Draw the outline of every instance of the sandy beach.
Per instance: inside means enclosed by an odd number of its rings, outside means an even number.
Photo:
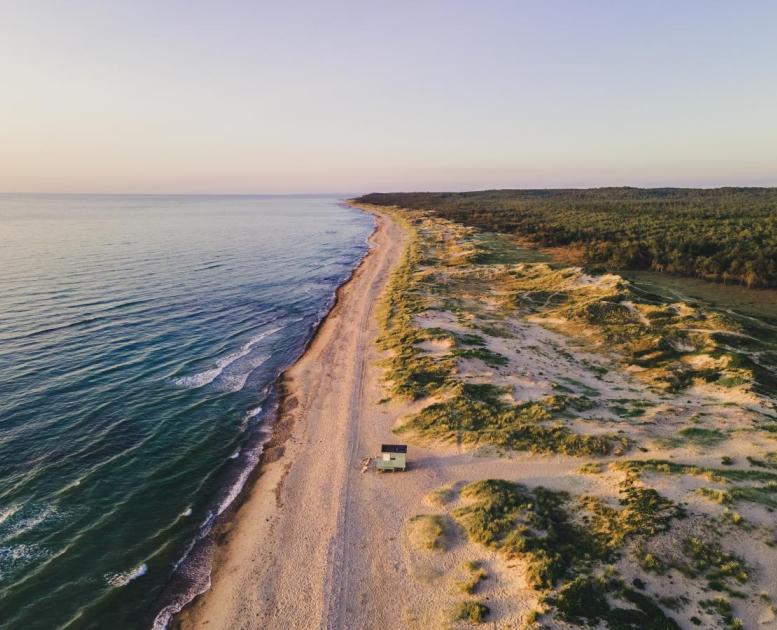
[[[216,554],[211,589],[184,611],[175,622],[182,628],[239,628],[244,627],[293,628],[336,627],[345,612],[344,601],[354,601],[353,589],[364,590],[352,580],[352,559],[363,528],[354,511],[355,496],[359,491],[361,457],[376,453],[381,440],[390,438],[389,426],[375,422],[374,407],[378,384],[374,364],[376,325],[375,310],[382,287],[402,255],[405,237],[400,227],[383,215],[376,215],[377,227],[371,238],[372,248],[352,278],[341,290],[337,302],[305,354],[285,375],[283,404],[263,461],[261,473],[232,522]],[[388,614],[391,601],[378,602]],[[380,553],[382,562],[391,564],[392,559]]]

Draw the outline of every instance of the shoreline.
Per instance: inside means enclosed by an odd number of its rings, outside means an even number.
[[[213,593],[230,563],[243,561],[245,554],[232,543],[234,530],[251,516],[264,515],[266,524],[271,518],[265,514],[282,508],[280,497],[285,479],[294,459],[288,448],[298,421],[300,386],[294,383],[294,373],[300,365],[312,360],[310,356],[318,345],[330,345],[338,340],[321,340],[332,320],[337,318],[347,299],[354,292],[353,285],[375,257],[383,256],[379,243],[389,221],[383,213],[349,202],[347,204],[373,216],[376,223],[367,239],[368,248],[349,275],[336,289],[332,305],[316,326],[297,359],[279,375],[274,384],[276,400],[269,425],[269,437],[261,443],[262,452],[237,497],[221,515],[208,536],[210,540],[210,564],[208,585],[169,618],[167,626],[171,628],[200,627],[203,616],[208,616],[212,609],[223,610],[223,602]],[[260,546],[272,546],[272,536],[255,539]]]
[[[378,228],[376,221],[365,240],[367,247],[345,279],[336,287],[331,303],[318,322],[314,325],[297,358],[279,373],[270,385],[269,408],[261,425],[256,428],[257,438],[251,448],[259,450],[255,464],[249,470],[236,495],[216,517],[211,529],[200,538],[193,541],[192,546],[183,558],[160,597],[165,603],[160,607],[155,607],[151,621],[153,630],[179,627],[179,618],[195,602],[210,590],[214,571],[218,562],[219,552],[238,512],[246,501],[254,484],[262,474],[264,467],[283,456],[283,445],[288,438],[288,427],[284,428],[280,422],[284,415],[284,404],[288,394],[286,375],[305,356],[332,312],[336,309],[344,290],[353,279],[373,249],[372,241]],[[196,568],[207,568],[204,585],[197,586],[195,576],[187,591],[179,582],[186,582],[188,576],[179,576],[180,567],[189,563]],[[186,602],[175,601],[184,591],[188,598]]]

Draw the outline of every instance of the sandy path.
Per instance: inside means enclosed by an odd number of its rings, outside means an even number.
[[[375,309],[381,292],[391,271],[400,260],[406,238],[403,230],[384,216],[377,215],[378,228],[372,237],[374,247],[352,279],[340,292],[338,304],[326,320],[306,354],[287,372],[285,416],[281,420],[292,427],[282,456],[267,464],[236,516],[216,559],[211,589],[180,615],[176,622],[181,628],[299,628],[340,627],[341,601],[347,597],[351,532],[351,486],[359,468],[361,423],[370,421],[365,411],[375,402],[365,391],[363,378],[372,354],[377,328]],[[365,453],[375,452],[379,445],[371,444]]]

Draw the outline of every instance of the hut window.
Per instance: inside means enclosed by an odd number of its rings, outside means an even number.
[[[384,452],[382,455],[383,461],[390,461],[391,459],[391,454],[387,452]]]

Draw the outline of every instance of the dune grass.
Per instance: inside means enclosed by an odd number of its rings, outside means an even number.
[[[480,624],[484,622],[488,616],[490,611],[489,607],[480,602],[472,600],[467,600],[458,604],[455,609],[453,615],[454,619],[466,621],[472,624]]]
[[[522,315],[554,331],[583,340],[587,350],[607,349],[657,394],[675,393],[698,383],[748,387],[752,382],[752,367],[732,350],[742,331],[722,313],[649,295],[616,276],[590,277],[578,270],[512,258],[508,242],[492,247],[488,236],[429,219],[421,213],[408,213],[404,219],[411,232],[411,245],[390,285],[381,312],[383,331],[381,346],[387,351],[386,374],[393,395],[415,400],[433,397],[418,411],[402,419],[395,432],[422,443],[444,443],[473,448],[488,446],[485,452],[524,451],[595,458],[626,453],[633,445],[623,434],[573,431],[573,426],[592,427],[598,418],[581,412],[598,408],[610,410],[630,425],[650,411],[656,396],[602,400],[605,393],[580,380],[557,378],[556,395],[517,404],[519,389],[481,381],[496,377],[475,360],[503,375],[513,355],[497,339],[524,335],[523,328],[508,318]],[[407,527],[416,550],[446,549],[451,516],[472,542],[490,547],[508,562],[520,561],[545,613],[563,621],[616,628],[678,628],[662,608],[672,608],[649,595],[651,572],[664,573],[674,568],[692,579],[706,581],[706,588],[731,593],[749,573],[743,561],[711,540],[682,538],[673,554],[665,552],[666,534],[686,510],[642,483],[644,473],[696,475],[724,487],[699,489],[705,497],[728,506],[739,499],[777,507],[777,457],[748,458],[749,465],[725,457],[717,468],[656,459],[610,463],[609,470],[626,472],[616,501],[590,496],[573,498],[566,493],[499,480],[488,480],[443,488],[426,496],[430,503],[451,513],[413,517]],[[703,413],[666,439],[665,446],[713,449],[729,438],[728,432],[703,425]],[[477,592],[486,574],[480,566],[460,567],[450,583],[468,596]],[[629,554],[641,576],[627,587],[618,576],[615,563]],[[480,601],[466,600],[456,617],[475,623],[483,620]],[[609,466],[590,460],[578,472],[602,475]],[[578,360],[558,343],[558,359]],[[608,370],[589,368],[600,377]]]
[[[684,428],[678,431],[673,435],[656,438],[656,443],[663,448],[668,449],[672,449],[684,447],[691,447],[697,450],[714,448],[729,438],[727,434],[716,429],[710,429],[693,426]]]
[[[620,630],[679,630],[680,626],[661,609],[652,598],[624,585],[621,581],[616,579],[606,580],[602,577],[586,576],[578,576],[560,589],[557,595],[550,599],[558,611],[559,618],[575,625],[591,626],[595,627],[602,622],[609,628]],[[625,602],[627,608],[613,606],[611,600]]]
[[[526,578],[530,585],[542,593],[542,602],[555,608],[560,619],[575,623],[596,624],[603,621],[613,628],[639,628],[674,629],[679,627],[651,598],[625,587],[619,579],[605,580],[598,576],[604,566],[615,560],[625,547],[627,539],[646,539],[667,530],[670,520],[683,517],[683,510],[652,490],[627,481],[621,489],[621,509],[612,508],[590,497],[573,504],[568,494],[538,487],[532,489],[508,481],[491,479],[470,484],[462,488],[461,495],[469,504],[454,511],[453,515],[473,542],[495,549],[509,560],[521,559],[526,565]],[[610,600],[625,600],[627,608],[612,606]]]
[[[561,453],[569,455],[603,456],[614,452],[622,453],[629,449],[630,443],[626,438],[614,434],[596,435],[581,435],[573,432],[562,422],[554,421],[570,408],[585,406],[585,401],[556,395],[543,400],[515,405],[502,402],[497,395],[498,390],[483,386],[468,387],[456,386],[452,390],[453,395],[440,402],[431,404],[407,420],[395,430],[399,434],[409,434],[427,440],[471,445],[488,444],[510,449],[544,453]]]
[[[568,497],[565,493],[559,493],[540,488],[531,491],[522,486],[501,480],[487,480],[469,484],[462,489],[461,495],[472,503],[454,511],[454,516],[463,527],[472,541],[497,549],[509,558],[521,557],[527,561],[529,582],[536,588],[550,588],[570,570],[575,564],[584,560],[588,554],[596,552],[597,546],[589,535],[570,521],[564,505]]]
[[[431,515],[416,515],[409,520],[407,527],[407,532],[408,538],[412,546],[418,550],[437,551],[443,551],[447,549],[447,540],[449,528],[444,515],[435,514]]]
[[[457,581],[456,585],[458,589],[468,594],[474,594],[481,582],[487,578],[487,574],[479,562],[471,561],[462,564],[460,568],[465,577]]]
[[[747,481],[754,482],[758,481],[765,482],[777,481],[777,472],[762,470],[727,468],[712,468],[689,464],[685,464],[656,459],[638,460],[621,461],[611,464],[615,469],[622,470],[637,475],[647,472],[666,474],[684,474],[702,476],[711,481]]]

